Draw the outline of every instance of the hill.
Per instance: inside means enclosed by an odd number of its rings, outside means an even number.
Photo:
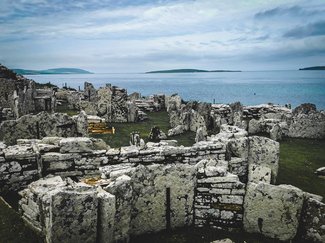
[[[188,73],[205,72],[240,72],[242,71],[225,70],[214,70],[208,71],[210,70],[191,69],[173,69],[169,70],[164,70],[150,71],[145,73]]]
[[[34,70],[18,69],[14,69],[12,70],[18,74],[25,75],[31,75],[50,74],[91,74],[91,72],[82,69],[74,68],[55,68],[54,69],[38,70]]]
[[[299,70],[325,70],[325,66],[311,66],[313,67],[300,68]]]

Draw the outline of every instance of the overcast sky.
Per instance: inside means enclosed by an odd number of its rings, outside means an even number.
[[[325,65],[325,0],[296,1],[288,0],[245,0],[240,1],[220,0],[99,0],[0,0],[0,63],[12,68],[41,69],[64,67],[82,68],[96,72],[140,72],[153,70],[183,68],[214,69],[264,70],[283,70],[316,65]]]

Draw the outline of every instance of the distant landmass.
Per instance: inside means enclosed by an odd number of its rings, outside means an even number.
[[[238,70],[214,70],[208,71],[210,70],[191,69],[173,69],[169,70],[165,70],[151,71],[145,73],[187,73],[204,72],[242,72]]]
[[[74,68],[53,68],[55,69],[39,70],[35,70],[17,69],[11,69],[18,74],[25,75],[31,75],[50,74],[91,74],[91,72],[82,69]]]
[[[325,70],[325,66],[314,66],[312,67],[301,68],[298,70]]]

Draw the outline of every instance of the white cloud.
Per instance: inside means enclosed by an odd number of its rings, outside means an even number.
[[[255,14],[280,6],[288,7],[298,5],[307,10],[315,8],[324,7],[321,1],[232,1],[218,1],[208,0],[167,2],[163,4],[145,4],[136,6],[104,7],[85,9],[89,3],[82,1],[69,11],[62,6],[54,6],[52,12],[51,1],[42,0],[24,1],[14,1],[15,12],[8,11],[6,16],[0,9],[0,50],[1,56],[0,60],[16,67],[27,67],[35,65],[61,66],[71,64],[75,66],[93,66],[100,70],[120,65],[123,71],[127,65],[132,70],[147,71],[145,64],[155,69],[168,65],[173,68],[184,65],[190,65],[194,68],[198,65],[205,65],[212,68],[219,68],[223,63],[227,65],[240,66],[245,58],[249,59],[260,58],[257,62],[261,62],[261,53],[273,56],[284,51],[293,50],[299,52],[299,48],[312,52],[304,40],[291,40],[283,38],[283,33],[306,21],[300,17],[291,18],[285,15],[279,22],[275,19],[264,19],[260,21],[254,18]],[[46,12],[37,14],[37,6],[43,6]],[[318,15],[310,17],[309,21],[322,18]],[[4,9],[10,5],[8,1],[4,1]],[[318,42],[320,37],[311,39]]]

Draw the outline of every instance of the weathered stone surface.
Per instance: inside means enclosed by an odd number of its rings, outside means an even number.
[[[16,146],[11,146],[6,148],[3,150],[6,160],[35,160],[36,153],[34,151],[31,145],[24,145],[20,146],[18,145],[14,145]]]
[[[179,110],[181,107],[182,101],[180,96],[176,95],[171,95],[173,96],[166,96],[165,101],[165,105],[168,112],[175,110]]]
[[[114,242],[114,230],[115,216],[116,212],[115,205],[116,201],[115,196],[107,192],[100,187],[96,190],[98,191],[97,195],[98,199],[98,217],[97,228],[98,236],[97,241],[101,243],[109,243]]]
[[[70,180],[63,181],[60,177],[51,177],[53,178],[41,179],[32,183],[24,190],[19,193],[22,197],[19,203],[20,208],[20,212],[25,220],[29,222],[31,226],[37,229],[44,234],[46,238],[46,242],[96,242],[97,232],[97,209],[98,203],[96,195],[96,190],[84,184],[77,184]]]
[[[205,125],[204,127],[199,127],[196,132],[195,142],[205,141],[206,140],[207,132]]]
[[[89,138],[83,138],[77,137],[79,138],[65,138],[60,141],[60,152],[63,153],[79,153],[92,152],[93,145],[93,141]]]
[[[79,188],[74,189],[76,190],[63,190],[53,194],[51,199],[52,203],[50,218],[51,220],[51,242],[87,242],[91,243],[96,241],[97,227],[97,213],[98,201],[96,197],[96,191],[94,190]]]
[[[316,175],[321,176],[325,176],[325,167],[321,167],[319,168],[315,171],[315,173]]]
[[[137,122],[138,120],[138,113],[139,109],[138,108],[135,104],[136,103],[130,102],[128,102],[126,103],[127,107],[127,121],[130,122]]]
[[[244,227],[247,232],[256,233],[260,233],[268,237],[281,240],[292,240],[296,235],[303,203],[304,199],[304,194],[300,189],[287,185],[282,185],[276,186],[263,183],[249,183],[247,187],[244,206],[245,209],[244,214]]]
[[[0,126],[0,139],[6,142],[6,144],[11,145],[16,143],[17,139],[26,138],[24,139],[41,138],[49,136],[73,137],[78,135],[77,125],[73,118],[72,118],[66,114],[60,113],[54,113],[42,112],[35,115],[25,115],[16,120],[10,120],[2,122]]]
[[[281,140],[282,138],[282,129],[280,125],[278,124],[276,124],[271,128],[270,133],[270,138],[276,141]]]
[[[78,116],[75,116],[74,118],[76,122],[76,126],[78,134],[78,136],[88,136],[88,120],[87,115],[85,111],[81,110]]]
[[[121,175],[123,176],[118,177],[115,181],[104,188],[104,190],[116,196],[116,207],[114,227],[114,241],[129,241],[130,223],[131,219],[132,201],[132,197],[133,189],[131,183],[131,178],[125,175]]]
[[[302,104],[298,106],[293,110],[293,114],[295,115],[300,114],[308,114],[316,111],[316,105],[314,104],[309,103],[306,103]]]
[[[194,167],[186,164],[174,164],[162,165],[154,164],[156,165],[142,166],[138,166],[132,177],[134,188],[134,192],[139,196],[134,199],[134,206],[132,210],[131,231],[134,234],[141,234],[147,232],[153,232],[165,229],[166,225],[166,191],[168,187],[170,191],[170,200],[172,213],[170,214],[172,228],[182,227],[191,224],[192,220],[195,177],[195,171]]]
[[[249,166],[248,177],[248,182],[258,183],[261,182],[267,183],[271,183],[271,168],[263,166],[253,164]]]
[[[94,150],[104,150],[108,148],[105,142],[101,139],[97,139],[82,137],[78,137],[74,138],[63,138],[60,142],[60,152],[63,153],[88,153],[93,151]]]
[[[308,114],[300,113],[292,117],[292,120],[290,121],[289,128],[287,136],[291,137],[308,138],[324,138],[325,136],[325,112],[323,111],[319,112],[318,111],[314,112],[309,112]]]
[[[184,131],[186,131],[185,127],[182,125],[177,125],[177,126],[168,130],[168,136],[173,136],[178,135],[184,133]]]
[[[212,241],[211,243],[235,243],[230,239],[227,238],[225,239]]]
[[[308,242],[325,242],[325,204],[319,201],[312,198],[310,198],[305,202],[305,206],[302,213],[301,234],[302,238]]]
[[[275,182],[278,172],[279,150],[279,143],[271,139],[263,137],[253,136],[249,138],[249,150],[248,161],[249,165],[255,164],[257,165],[266,166],[270,168],[272,172],[271,179],[272,182]]]
[[[248,133],[251,134],[255,134],[263,132],[263,125],[261,121],[255,119],[251,119],[249,122],[248,127]]]
[[[228,146],[228,148],[231,154],[231,156],[239,157],[244,159],[247,160],[248,158],[249,142],[249,138],[247,137],[242,137],[234,139],[233,139],[229,141]]]

